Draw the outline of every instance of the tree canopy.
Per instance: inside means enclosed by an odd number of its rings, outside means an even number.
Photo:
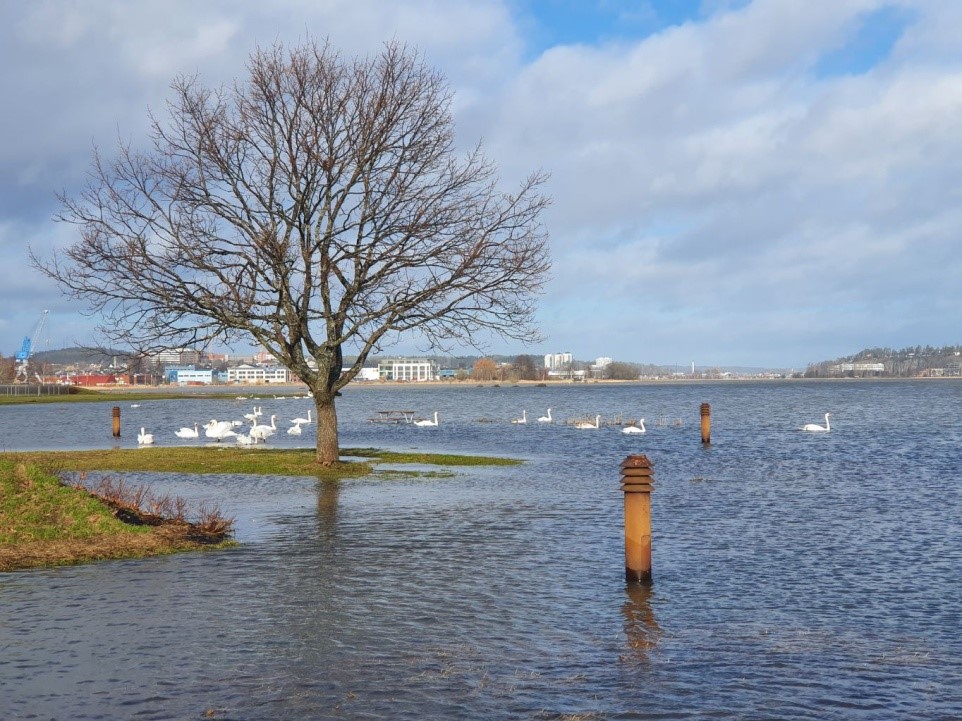
[[[264,347],[311,388],[317,407],[318,461],[332,464],[338,456],[335,396],[358,373],[368,356],[412,331],[430,347],[480,343],[489,334],[523,340],[535,339],[534,304],[549,271],[548,237],[540,219],[549,199],[541,191],[546,176],[535,171],[512,192],[502,191],[496,168],[478,146],[464,154],[456,153],[450,91],[444,78],[407,47],[390,42],[372,57],[345,59],[328,44],[309,40],[289,50],[280,44],[251,53],[246,81],[211,89],[192,76],[176,77],[165,117],[151,116],[150,147],[140,151],[123,142],[111,158],[95,151],[87,185],[77,197],[63,196],[60,220],[77,225],[80,239],[49,259],[32,256],[35,264],[103,320],[100,329],[107,340],[125,342],[137,351],[242,339]],[[356,355],[350,366],[344,363],[345,345]]]

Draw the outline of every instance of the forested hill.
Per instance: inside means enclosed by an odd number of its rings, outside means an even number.
[[[911,377],[956,376],[962,375],[962,345],[940,347],[926,346],[907,347],[897,350],[889,348],[871,348],[863,350],[853,355],[809,365],[805,373],[806,377],[870,376]]]

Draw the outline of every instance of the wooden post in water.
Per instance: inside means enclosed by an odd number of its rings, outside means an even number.
[[[120,407],[113,407],[112,412],[112,431],[113,437],[118,438],[120,437]]]
[[[701,443],[708,446],[711,442],[710,438],[711,432],[710,404],[704,403],[700,405],[701,425]]]
[[[625,555],[626,581],[630,583],[651,583],[651,510],[650,497],[654,481],[651,463],[645,455],[630,455],[621,463],[622,481],[621,489],[624,493]]]

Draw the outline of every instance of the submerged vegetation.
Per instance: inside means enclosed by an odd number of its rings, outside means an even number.
[[[437,471],[377,471],[377,464],[419,464],[446,467],[519,464],[516,459],[419,453],[400,453],[371,449],[345,449],[342,454],[353,459],[330,466],[319,465],[313,449],[260,449],[185,447],[0,453],[0,571],[79,563],[116,558],[137,558],[182,551],[231,545],[232,519],[225,518],[216,507],[202,506],[191,516],[183,499],[154,495],[145,486],[130,486],[120,478],[104,477],[88,487],[87,471],[123,472],[134,471],[200,474],[215,473],[252,475],[311,476],[327,481],[376,474],[381,477],[444,477],[451,474]]]

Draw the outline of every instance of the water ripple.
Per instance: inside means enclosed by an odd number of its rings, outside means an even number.
[[[369,478],[328,484],[305,478],[129,474],[128,479],[193,499],[214,500],[237,519],[240,549],[0,575],[0,718],[7,719],[539,718],[544,719],[951,719],[962,710],[962,581],[957,571],[962,561],[962,429],[958,421],[962,385],[950,383],[761,384],[477,389],[347,389],[340,409],[345,445],[499,454],[526,458],[524,466],[458,470],[446,478]],[[2,409],[7,447],[109,447],[109,404]],[[641,451],[654,461],[652,588],[624,587],[619,461]],[[240,401],[156,401],[123,412],[126,425],[147,425],[169,444],[161,429],[247,410]],[[634,439],[611,427],[585,432],[560,424],[511,426],[522,408],[539,415],[550,405],[556,418],[598,414],[648,417],[649,434]],[[440,409],[443,424],[434,430],[366,423],[377,408]],[[712,401],[712,446],[702,447],[698,438],[698,405]],[[834,432],[816,437],[796,429],[831,409]],[[302,401],[278,399],[272,412],[303,414]],[[41,431],[52,423],[65,430],[58,440]],[[279,445],[311,443],[284,437]]]

